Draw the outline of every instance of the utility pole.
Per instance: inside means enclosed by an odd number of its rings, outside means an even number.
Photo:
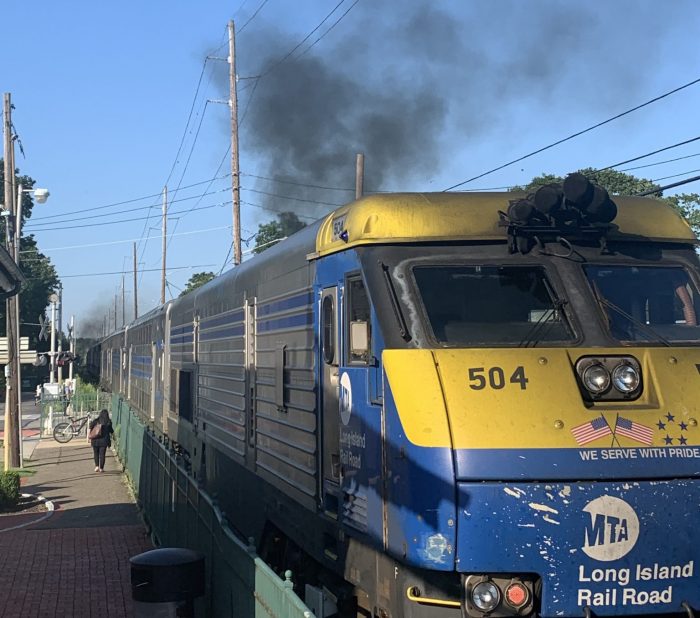
[[[114,296],[114,332],[117,332],[118,310],[118,305],[117,307],[118,300],[118,296],[116,293]]]
[[[167,231],[167,186],[165,186],[163,192],[162,219],[162,263],[161,286],[161,304],[165,304],[166,280],[166,271]]]
[[[230,108],[231,130],[231,162],[232,184],[233,224],[233,251],[234,265],[239,265],[242,259],[241,244],[240,213],[240,179],[238,133],[238,111],[235,54],[235,32],[234,21],[230,19],[228,23],[229,45],[229,68],[230,96],[229,104]]]
[[[19,457],[19,445],[17,428],[18,418],[18,406],[19,396],[15,381],[16,375],[16,359],[18,352],[16,308],[13,298],[8,298],[6,302],[6,335],[8,351],[8,360],[5,369],[6,388],[4,430],[5,441],[4,458],[4,469],[18,468],[20,464]],[[5,93],[3,112],[4,144],[4,205],[9,215],[5,218],[6,248],[11,256],[15,256],[14,245],[14,224],[15,212],[14,199],[15,195],[14,186],[14,144],[12,139],[11,104],[11,98],[10,93]]]
[[[122,327],[126,326],[125,325],[125,276],[123,272],[122,274]]]
[[[134,300],[134,319],[138,318],[138,305],[137,282],[137,257],[136,244],[134,241],[133,246],[133,278]]]
[[[356,171],[355,194],[355,199],[360,199],[363,195],[364,173],[364,154],[359,152],[356,156]]]

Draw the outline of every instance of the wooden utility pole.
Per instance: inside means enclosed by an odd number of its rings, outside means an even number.
[[[162,263],[161,286],[161,304],[165,304],[166,280],[166,261],[167,239],[167,185],[163,191],[162,220]]]
[[[133,246],[133,282],[134,304],[134,319],[138,318],[138,305],[137,282],[137,255],[136,244],[134,241]]]
[[[238,134],[238,112],[237,95],[235,49],[235,32],[234,21],[230,19],[228,23],[229,45],[229,66],[230,98],[229,102],[231,126],[231,162],[232,184],[233,230],[233,255],[234,265],[239,265],[242,259],[241,244],[240,211],[240,180]]]
[[[4,432],[4,470],[20,467],[19,454],[18,427],[18,403],[19,399],[16,380],[16,358],[18,351],[16,316],[14,299],[8,298],[6,302],[6,335],[8,351],[8,360],[5,369],[6,386]],[[14,183],[14,144],[12,138],[11,105],[11,98],[10,93],[4,93],[3,117],[4,139],[4,208],[8,211],[8,215],[5,219],[6,235],[6,247],[9,254],[14,257],[14,227],[15,211],[14,200],[15,196]]]
[[[363,195],[364,171],[364,154],[359,152],[356,156],[356,166],[355,199],[360,199]]]

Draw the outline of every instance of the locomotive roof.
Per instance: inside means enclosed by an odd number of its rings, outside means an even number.
[[[516,193],[406,193],[370,195],[343,206],[328,215],[321,225],[316,240],[316,256],[321,256],[359,245],[404,242],[408,243],[463,240],[506,241],[506,231],[499,224],[499,211],[507,211],[510,200],[522,196]],[[677,211],[663,202],[649,198],[621,196],[612,196],[619,210],[608,238],[619,240],[646,240],[682,243],[696,243],[696,238],[690,227]]]

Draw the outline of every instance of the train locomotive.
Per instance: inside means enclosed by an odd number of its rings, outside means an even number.
[[[103,386],[124,397],[140,416],[174,445],[241,535],[254,538],[259,554],[275,567],[293,569],[300,594],[322,594],[326,615],[431,618],[533,616],[692,615],[700,609],[700,272],[694,233],[678,213],[659,199],[614,196],[577,173],[528,195],[502,193],[375,194],[350,203],[193,292],[159,307],[101,341],[97,354]]]

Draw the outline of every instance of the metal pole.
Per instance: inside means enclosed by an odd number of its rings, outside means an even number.
[[[62,349],[62,283],[59,282],[59,291],[57,313],[58,317],[57,344],[57,351],[58,357],[60,360]],[[57,363],[57,380],[60,386],[63,382],[63,367]]]
[[[4,436],[5,437],[4,464],[4,470],[19,467],[19,446],[17,439],[17,389],[13,385],[16,372],[17,341],[16,336],[17,329],[14,299],[10,298],[6,300],[6,331],[8,360],[5,368],[6,388]],[[10,255],[14,257],[14,218],[15,214],[14,201],[14,144],[12,138],[11,107],[11,93],[4,93],[4,206],[9,215],[5,218],[6,238],[6,247]]]
[[[75,331],[74,316],[71,316],[70,321],[70,330],[71,334],[70,341],[70,345],[71,359],[73,359],[75,354]],[[73,360],[71,360],[69,366],[69,379],[72,385],[73,375]]]
[[[51,329],[50,352],[50,377],[49,381],[51,384],[55,383],[56,355],[56,305],[57,295],[53,294],[51,300]]]
[[[231,161],[232,183],[233,223],[233,253],[234,265],[240,264],[242,259],[241,246],[240,211],[240,180],[238,134],[238,112],[237,95],[235,49],[235,32],[234,21],[230,19],[228,23],[229,45],[229,66],[230,98],[229,102],[231,127]]]
[[[356,156],[356,174],[355,195],[355,199],[360,199],[363,195],[364,171],[364,154],[359,152]]]
[[[137,259],[136,244],[134,241],[133,246],[133,272],[134,306],[134,319],[138,318],[138,305],[137,282]]]
[[[163,191],[162,218],[162,263],[161,286],[161,304],[165,304],[166,282],[166,259],[167,241],[166,243],[167,235],[167,185]]]

